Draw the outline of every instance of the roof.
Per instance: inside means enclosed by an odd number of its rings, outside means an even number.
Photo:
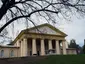
[[[15,46],[10,45],[0,45],[0,47],[5,48],[20,48]]]
[[[47,26],[53,30],[57,32],[59,32],[63,34],[65,36],[67,36],[67,34],[66,34],[55,27],[49,24],[45,23],[46,24],[43,24],[33,27],[23,30],[23,31],[27,31],[35,29],[38,29],[38,27],[41,28],[39,27]]]
[[[14,41],[15,43],[21,36],[27,32],[29,32],[29,30],[31,30],[39,28],[45,26],[47,26],[53,30],[60,33],[65,37],[68,35],[66,34],[53,26],[49,24],[45,23],[46,24],[43,24],[33,27],[26,29],[21,31],[19,35],[17,36],[13,42],[11,42],[11,45]]]

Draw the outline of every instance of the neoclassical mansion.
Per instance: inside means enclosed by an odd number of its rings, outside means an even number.
[[[47,24],[38,25],[38,26],[27,29],[21,31],[19,35],[15,38],[13,42],[12,42],[8,45],[0,45],[0,58],[15,57],[32,56],[38,56],[53,55],[68,54],[77,54],[75,49],[71,48],[68,48],[68,46],[67,42],[65,38],[67,35],[58,29],[49,24],[45,23]]]

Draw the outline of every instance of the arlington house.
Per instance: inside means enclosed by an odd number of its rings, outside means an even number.
[[[35,27],[29,28],[21,31],[18,36],[14,39],[14,41],[7,45],[0,45],[0,58],[6,58],[13,57],[17,57],[32,56],[41,56],[50,55],[54,55],[69,54],[77,54],[76,49],[72,48],[68,48],[68,46],[67,42],[65,38],[67,35],[63,32],[49,24],[46,23],[46,24],[39,25]]]

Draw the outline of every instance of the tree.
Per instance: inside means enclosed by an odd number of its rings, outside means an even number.
[[[85,45],[84,43],[83,50],[84,55],[85,53]]]
[[[8,37],[8,30],[5,28],[0,34],[0,44],[3,44],[5,42],[9,42],[13,39],[10,37]],[[0,24],[0,26],[1,26],[1,25]]]
[[[84,55],[85,53],[85,38],[84,40],[84,44],[82,48],[83,50]]]
[[[62,16],[63,16],[63,15],[67,17],[68,12],[66,15],[66,12],[70,11],[70,12],[74,11],[84,13],[85,11],[85,1],[83,0],[74,0],[76,1],[72,0],[1,0],[0,3],[1,3],[0,8],[1,6],[0,11],[0,20],[2,20],[2,18],[6,19],[6,23],[0,28],[0,33],[1,33],[3,29],[11,23],[15,21],[16,20],[20,19],[21,18],[25,18],[27,22],[28,21],[32,22],[35,26],[35,22],[34,24],[35,20],[34,22],[31,17],[33,16],[31,15],[36,15],[37,17],[37,15],[41,17],[42,17],[49,22],[51,21],[55,23],[56,20],[54,19],[56,19],[55,14],[57,17],[59,13],[60,14],[61,12]]]
[[[69,48],[77,48],[77,45],[75,40],[73,39],[69,41],[71,42],[70,43]]]
[[[70,40],[69,48],[75,48],[77,53],[80,53],[81,49],[81,47],[77,44],[76,43],[75,39],[71,39],[73,40]]]

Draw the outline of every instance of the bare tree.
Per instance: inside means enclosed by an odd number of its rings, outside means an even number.
[[[73,12],[72,11],[80,12],[84,14],[85,12],[85,1],[83,0],[1,0],[0,3],[1,1],[0,10],[0,20],[2,20],[2,18],[6,19],[6,23],[0,28],[0,34],[2,30],[11,23],[16,20],[20,19],[21,18],[25,18],[27,22],[28,21],[32,22],[35,26],[35,22],[34,24],[35,21],[32,21],[32,15],[34,15],[42,17],[46,20],[48,21],[46,22],[50,22],[51,21],[55,23],[56,19],[55,21],[56,17],[52,16],[54,15],[58,16],[58,14],[62,14],[62,15],[66,14],[67,11]]]
[[[5,28],[0,34],[0,44],[3,44],[5,42],[11,42],[12,40],[12,38],[8,36],[8,30]]]

